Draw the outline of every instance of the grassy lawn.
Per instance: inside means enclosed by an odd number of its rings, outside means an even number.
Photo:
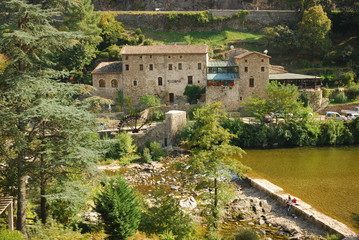
[[[155,43],[171,43],[175,42],[180,43],[186,43],[185,36],[189,36],[193,38],[191,44],[205,44],[209,45],[213,49],[225,46],[232,43],[241,42],[248,44],[251,43],[262,43],[263,34],[246,32],[231,30],[223,30],[225,31],[201,32],[191,32],[187,33],[167,32],[144,31],[144,35],[149,38],[155,41]]]

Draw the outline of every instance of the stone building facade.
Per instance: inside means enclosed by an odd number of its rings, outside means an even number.
[[[241,49],[235,49],[228,51],[225,61],[215,61],[208,58],[209,47],[205,45],[155,45],[151,46],[126,46],[121,50],[122,62],[100,63],[93,72],[93,85],[97,90],[97,95],[115,100],[120,89],[124,98],[129,98],[132,104],[136,104],[142,95],[154,95],[160,97],[165,104],[181,104],[185,103],[184,91],[187,86],[195,85],[206,88],[205,102],[209,104],[220,101],[227,110],[235,111],[239,109],[244,101],[253,95],[263,96],[265,87],[274,75],[276,80],[281,76],[285,77],[285,81],[300,82],[316,79],[315,77],[288,73],[282,67],[270,65],[270,55]]]

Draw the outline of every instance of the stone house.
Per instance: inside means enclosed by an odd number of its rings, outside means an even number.
[[[99,64],[93,72],[93,85],[97,90],[97,95],[115,100],[120,89],[124,97],[130,99],[132,103],[136,104],[141,96],[148,94],[160,97],[165,104],[181,104],[185,103],[184,91],[187,85],[195,85],[206,88],[206,104],[221,101],[227,110],[238,110],[242,102],[247,100],[251,95],[255,94],[260,96],[264,94],[264,90],[270,80],[289,81],[293,83],[309,82],[316,78],[312,76],[290,74],[281,67],[270,65],[270,56],[262,53],[240,49],[234,49],[227,52],[227,60],[221,61],[210,60],[208,56],[209,49],[207,45],[175,45],[129,46],[123,47],[121,51],[122,57],[122,62],[104,62]]]

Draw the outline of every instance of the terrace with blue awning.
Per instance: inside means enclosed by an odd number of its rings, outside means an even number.
[[[234,86],[234,81],[239,79],[238,67],[234,62],[230,61],[210,61],[208,62],[207,75],[207,86]]]

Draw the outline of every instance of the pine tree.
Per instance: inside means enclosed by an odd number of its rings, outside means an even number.
[[[10,59],[10,63],[0,77],[0,153],[0,162],[5,163],[5,171],[1,172],[5,179],[11,180],[10,176],[15,177],[17,183],[7,182],[8,192],[14,194],[17,198],[17,229],[26,235],[26,223],[27,181],[38,184],[31,187],[40,190],[41,200],[41,221],[46,222],[46,191],[50,183],[54,183],[55,179],[63,180],[75,172],[86,173],[85,169],[96,159],[96,153],[90,149],[89,136],[93,131],[94,121],[93,115],[86,110],[87,106],[81,103],[80,99],[82,86],[62,83],[58,80],[66,76],[66,72],[60,72],[53,69],[56,63],[52,61],[54,53],[66,50],[79,36],[75,34],[59,31],[51,25],[52,16],[50,12],[38,5],[29,4],[23,0],[8,0],[5,5],[11,17],[8,23],[8,30],[2,34],[0,42],[0,53],[4,54]]]
[[[110,180],[105,186],[104,190],[99,194],[95,200],[95,210],[100,213],[103,220],[105,224],[105,228],[106,232],[110,235],[110,239],[124,240],[135,233],[139,226],[141,213],[139,209],[139,203],[135,195],[134,190],[130,188],[127,184],[122,178],[118,177],[118,178]]]

